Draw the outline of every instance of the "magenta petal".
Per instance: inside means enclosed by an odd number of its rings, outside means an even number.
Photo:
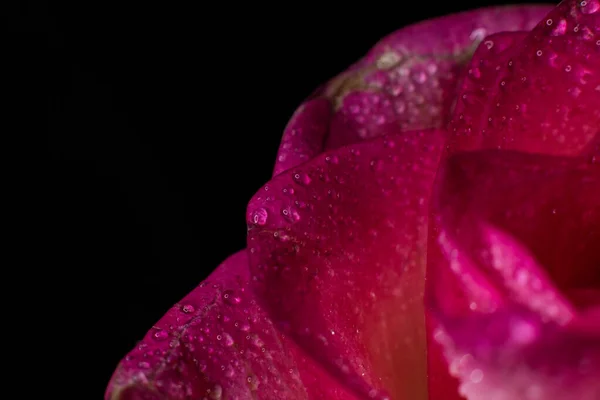
[[[466,70],[466,74],[459,87],[454,112],[454,118],[449,125],[450,138],[449,145],[450,150],[476,150],[483,147],[484,133],[488,121],[481,116],[490,112],[490,107],[488,99],[489,93],[494,91],[500,84],[503,77],[498,71],[498,66],[506,64],[512,54],[506,50],[528,36],[528,32],[520,32],[503,32],[486,37],[484,41],[476,50]]]
[[[266,304],[277,325],[359,395],[380,398],[386,391],[395,399],[419,399],[427,397],[425,326],[423,304],[424,270],[428,200],[444,139],[440,131],[404,133],[376,139],[326,153],[301,166],[276,176],[251,201],[248,208],[250,265],[260,297]]]
[[[210,277],[177,304],[151,329],[140,343],[121,361],[110,382],[105,398],[113,400],[254,399],[306,400],[322,399],[349,400],[354,399],[335,383],[296,346],[276,331],[270,320],[258,305],[248,287],[249,275],[246,252],[242,251],[230,257],[213,272]]]
[[[550,6],[530,6],[494,7],[459,13],[429,20],[398,30],[380,41],[368,54],[348,71],[335,78],[325,86],[325,95],[331,99],[335,110],[325,148],[330,149],[402,130],[414,130],[442,127],[448,122],[451,108],[454,102],[458,80],[477,46],[485,36],[498,32],[532,29],[549,10]]]
[[[485,58],[485,49],[481,51],[482,56],[473,61],[464,89],[458,96],[459,103],[451,125],[455,136],[451,147],[457,150],[475,148],[500,148],[560,155],[579,154],[600,130],[600,15],[596,0],[579,1],[566,0],[553,10],[524,38],[501,55]],[[481,46],[495,46],[495,41],[491,40]]]
[[[329,101],[323,98],[318,98],[309,100],[299,107],[290,120],[285,129],[278,152],[274,173],[276,175],[290,168],[298,165],[311,159],[323,151],[324,142],[328,131],[331,117],[331,107]]]
[[[429,244],[427,299],[439,328],[435,336],[443,347],[452,372],[462,381],[461,391],[470,400],[517,399],[594,400],[600,395],[600,331],[598,327],[600,283],[600,258],[597,250],[600,246],[600,167],[580,159],[555,157],[508,152],[481,151],[452,156],[441,172],[434,199],[435,218],[432,240]]]
[[[468,400],[498,400],[531,399],[574,400],[595,400],[600,398],[600,340],[565,329],[551,322],[545,322],[537,315],[516,307],[503,309],[492,314],[476,314],[464,320],[445,320],[435,337],[444,346],[451,372],[461,379],[460,391]]]
[[[597,250],[600,245],[600,165],[587,165],[583,160],[540,156],[529,156],[523,153],[485,151],[451,158],[440,178],[442,182],[439,211],[448,241],[467,250],[470,257],[477,255],[471,262],[477,266],[486,265],[485,277],[498,277],[514,297],[521,297],[533,307],[535,289],[550,290],[550,285],[554,286],[568,298],[571,292],[583,289],[600,289],[600,254]],[[510,250],[515,258],[510,265],[528,270],[527,276],[521,276],[517,270],[503,270],[500,265],[508,260],[496,260],[494,251],[502,252],[515,239],[520,245],[512,244]],[[493,249],[481,255],[474,249],[483,248]],[[548,300],[540,300],[539,306],[547,308]],[[542,270],[535,271],[536,265],[543,265]],[[537,276],[540,281],[532,281],[531,276]],[[461,232],[458,237],[453,231]]]

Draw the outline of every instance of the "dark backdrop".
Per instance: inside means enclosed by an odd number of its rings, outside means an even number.
[[[316,87],[362,56],[380,37],[411,22],[471,8],[503,2],[395,2],[391,5],[372,1],[335,9],[322,1],[319,6],[295,2],[275,7],[224,4],[199,8],[187,2],[159,2],[154,5],[112,1],[94,3],[79,1],[27,8],[26,24],[18,28],[43,40],[35,63],[28,67],[39,83],[31,98],[41,100],[47,112],[47,149],[49,160],[42,168],[49,187],[40,200],[49,219],[44,228],[47,251],[48,306],[55,319],[65,322],[56,346],[67,349],[63,355],[75,369],[64,385],[82,385],[92,398],[99,398],[117,362],[169,308],[211,272],[227,256],[245,246],[245,209],[247,201],[270,177],[280,135],[297,105]]]

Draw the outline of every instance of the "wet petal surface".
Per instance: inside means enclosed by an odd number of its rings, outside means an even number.
[[[600,295],[600,259],[596,250],[600,244],[600,167],[578,158],[562,158],[511,152],[483,151],[452,156],[441,173],[434,197],[435,218],[429,247],[427,300],[433,311],[439,329],[435,336],[443,346],[452,372],[462,380],[461,391],[469,400],[551,398],[559,400],[596,399],[600,392],[600,332],[597,318]]]
[[[111,379],[105,398],[115,400],[240,399],[290,399],[294,400],[315,399],[353,400],[354,398],[338,385],[294,344],[275,330],[270,320],[254,299],[248,284],[250,278],[246,251],[232,256],[216,269],[210,277],[177,304],[151,329],[140,343],[124,358]]]
[[[274,175],[309,160],[326,149],[331,149],[401,130],[412,130],[441,127],[448,122],[459,79],[477,46],[485,36],[498,32],[532,29],[551,9],[549,5],[494,7],[459,13],[423,22],[403,28],[382,39],[360,60],[346,71],[325,84],[317,93],[300,106],[286,127],[279,150]]]
[[[316,98],[308,101],[299,107],[290,120],[284,131],[280,146],[278,152],[274,172],[275,175],[309,160],[322,152],[328,131],[332,112],[329,101],[323,98]]]
[[[333,148],[401,130],[413,130],[442,127],[448,122],[456,93],[458,80],[477,46],[486,36],[498,32],[531,29],[552,7],[546,6],[509,7],[487,8],[450,15],[422,22],[399,30],[382,39],[368,54],[347,72],[337,77],[328,84],[325,93],[332,101],[335,110],[325,148]]]
[[[354,391],[368,398],[385,398],[385,390],[395,399],[427,399],[425,325],[422,299],[428,199],[443,144],[443,134],[437,130],[391,135],[323,154],[308,163],[277,176],[252,199],[248,208],[250,269],[256,277],[255,286],[278,326]]]
[[[479,148],[500,148],[560,155],[579,154],[600,130],[600,14],[597,0],[576,1],[565,0],[551,12],[522,40],[515,40],[512,46],[500,54],[495,50],[495,46],[507,47],[503,41],[510,41],[510,35],[501,35],[486,42],[469,67],[470,72],[459,96],[455,114],[450,127],[453,136],[451,146],[455,150]]]

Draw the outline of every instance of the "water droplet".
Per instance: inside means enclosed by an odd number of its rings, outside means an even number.
[[[223,333],[224,342],[227,347],[229,347],[233,345],[234,344],[234,340],[233,339],[229,334],[225,333]]]
[[[310,184],[311,180],[311,179],[307,174],[303,173],[295,173],[293,176],[294,181],[299,184],[302,185],[306,185]]]
[[[384,161],[379,159],[375,159],[370,162],[371,169],[374,171],[380,171],[383,169],[384,165]]]
[[[185,313],[192,313],[196,310],[195,309],[192,305],[188,304],[182,306],[182,311]]]
[[[259,383],[258,379],[254,376],[248,376],[247,379],[248,384],[250,388],[250,390],[254,391],[258,390],[259,384]]]
[[[240,304],[242,300],[240,296],[236,294],[233,290],[225,290],[223,294],[223,298],[226,303],[231,305],[235,305]]]
[[[338,164],[339,162],[339,158],[337,156],[333,155],[329,156],[326,156],[325,159],[326,162],[332,164]]]
[[[560,36],[565,34],[567,29],[567,24],[566,20],[562,19],[561,18],[555,26],[555,27],[552,31],[552,35],[556,36]]]
[[[167,331],[162,329],[157,331],[153,335],[156,340],[161,341],[167,339],[169,335]]]
[[[142,361],[138,363],[138,367],[143,369],[147,369],[150,368],[150,364],[148,362]]]
[[[384,146],[388,148],[393,148],[397,145],[396,144],[393,140],[389,139],[386,139],[384,142]]]
[[[470,35],[470,39],[474,41],[480,41],[487,36],[487,32],[485,28],[477,28],[472,31]]]
[[[471,372],[470,376],[470,380],[474,383],[478,383],[482,381],[484,374],[482,373],[484,372],[479,369],[475,369]]]
[[[600,9],[600,2],[597,0],[584,0],[580,2],[580,4],[581,12],[585,14],[592,14],[596,12]]]
[[[294,209],[293,208],[288,206],[282,209],[281,212],[283,216],[287,221],[292,222],[296,222],[300,220],[300,216],[298,212]]]
[[[295,192],[294,188],[290,186],[283,188],[282,191],[285,194],[289,195],[293,195]]]
[[[251,218],[251,223],[253,223],[261,226],[266,224],[268,217],[268,213],[266,209],[262,208],[258,208],[252,213]]]
[[[210,390],[210,399],[215,400],[219,400],[223,397],[222,396],[223,391],[221,386],[217,384]]]
[[[419,71],[418,73],[414,74],[413,79],[418,83],[422,84],[427,81],[427,76],[425,72],[423,71]]]
[[[537,334],[537,330],[535,326],[530,323],[526,321],[518,321],[513,324],[511,331],[511,337],[514,342],[520,344],[525,345],[531,343],[536,338]]]

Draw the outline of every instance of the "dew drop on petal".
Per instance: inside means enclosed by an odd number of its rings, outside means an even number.
[[[470,377],[471,382],[476,383],[482,382],[484,375],[481,369],[475,369],[471,372]]]
[[[555,25],[554,29],[552,31],[552,35],[555,36],[560,36],[565,34],[567,30],[567,24],[566,20],[562,19],[560,19]]]
[[[217,384],[210,390],[210,399],[213,400],[219,400],[223,397],[222,396],[223,391],[221,386]]]
[[[307,174],[303,173],[295,173],[293,176],[293,180],[300,185],[305,186],[310,184],[311,180],[311,179]]]
[[[228,347],[232,346],[234,344],[234,340],[233,339],[229,334],[225,333],[223,333],[224,344]]]
[[[261,226],[266,224],[268,217],[268,211],[263,208],[259,208],[253,212],[251,216],[251,223],[254,223],[255,225],[259,225]]]
[[[241,297],[237,295],[236,294],[233,290],[226,290],[223,294],[223,298],[226,303],[232,305],[236,305],[241,303]]]
[[[582,13],[587,14],[592,14],[597,12],[600,8],[600,1],[598,0],[584,0],[579,3],[580,7]]]
[[[283,207],[281,211],[282,215],[287,221],[292,222],[296,222],[300,220],[300,216],[299,214],[294,208],[290,207]]]
[[[330,155],[332,156],[326,156],[325,161],[330,164],[337,164],[339,163],[339,159],[338,156],[334,155]]]
[[[181,308],[184,313],[192,313],[196,310],[195,309],[192,305],[188,304],[186,304],[181,307],[183,308]]]
[[[167,331],[161,329],[161,330],[156,331],[153,336],[156,340],[161,341],[167,339],[169,335]]]

